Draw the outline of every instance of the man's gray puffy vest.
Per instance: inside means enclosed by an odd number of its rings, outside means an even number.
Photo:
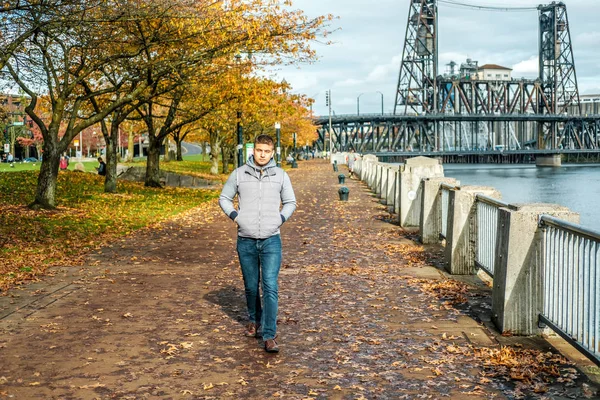
[[[292,215],[296,207],[296,201],[289,177],[283,169],[276,167],[272,158],[266,166],[261,168],[255,165],[252,156],[248,163],[237,169],[231,174],[223,189],[219,199],[219,203],[224,212],[238,223],[238,236],[259,239],[264,239],[280,233],[279,227]],[[239,201],[238,211],[233,206],[233,199],[237,193]]]

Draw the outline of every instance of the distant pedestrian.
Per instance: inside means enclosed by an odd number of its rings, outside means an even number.
[[[59,164],[60,170],[67,170],[68,164],[68,162],[65,156],[61,156]]]
[[[14,159],[13,155],[11,154],[13,153],[9,153],[7,157],[7,161],[8,163],[12,163]]]
[[[347,155],[347,163],[349,171],[349,177],[352,177],[353,175],[354,170],[354,166],[356,159],[356,155],[354,152],[354,150],[350,150],[352,151]]]
[[[98,175],[105,176],[106,174],[106,165],[102,158],[103,157],[98,157],[99,166],[96,168],[98,172]]]
[[[284,170],[276,166],[273,159],[274,147],[273,138],[267,135],[259,135],[255,140],[253,154],[245,164],[232,172],[224,186],[218,202],[223,210],[238,226],[237,249],[244,282],[249,321],[244,335],[250,337],[258,337],[261,325],[265,351],[275,353],[280,350],[277,342],[278,280],[282,256],[282,250],[280,234],[280,226],[290,218],[296,207],[296,201],[290,179]],[[237,194],[239,205],[235,210],[233,201]],[[262,302],[259,287],[262,278]]]

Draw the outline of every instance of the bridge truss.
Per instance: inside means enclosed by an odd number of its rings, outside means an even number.
[[[471,114],[435,114],[415,116],[377,114],[379,115],[343,116],[332,117],[331,132],[328,128],[328,121],[326,117],[317,119],[316,123],[322,125],[318,130],[319,138],[316,144],[319,150],[329,150],[329,132],[334,151],[346,151],[353,150],[361,153],[420,152],[490,151],[497,152],[539,150],[553,150],[557,152],[567,152],[575,150],[600,150],[600,116],[585,116],[526,114],[501,114],[484,116]],[[559,127],[556,131],[556,146],[540,149],[536,146],[539,126]]]
[[[354,150],[358,152],[418,152],[557,150],[563,151],[600,149],[600,116],[582,116],[566,6],[561,2],[539,7],[539,78],[534,80],[482,80],[471,77],[445,77],[437,75],[437,36],[438,0],[410,0],[406,34],[393,115],[363,116],[341,116],[331,118],[331,128],[326,118],[317,118],[316,123],[321,125],[317,147],[322,150],[328,149],[330,132],[334,151]]]

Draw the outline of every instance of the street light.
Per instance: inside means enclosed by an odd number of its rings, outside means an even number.
[[[277,167],[281,167],[281,158],[280,154],[281,152],[280,134],[280,130],[281,126],[279,122],[276,122],[274,126],[276,131],[276,163]]]
[[[381,97],[381,113],[383,116],[384,112],[384,97],[383,93],[379,91],[375,91],[375,93],[379,93]],[[360,97],[366,93],[362,93],[357,96],[357,115],[360,115]]]
[[[237,163],[239,168],[244,164],[243,157],[243,128],[241,122],[242,115],[242,111],[238,109],[237,114]],[[236,63],[239,66],[242,57],[239,53],[235,55]],[[238,107],[240,107],[240,103],[238,101]],[[240,76],[241,78],[241,71]]]
[[[381,115],[384,115],[384,96],[382,92],[378,91],[375,92],[378,93],[381,95]]]

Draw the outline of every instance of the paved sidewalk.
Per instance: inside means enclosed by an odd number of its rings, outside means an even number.
[[[0,399],[193,399],[216,398],[249,399],[281,398],[296,399],[387,399],[596,398],[596,386],[559,356],[548,352],[549,347],[543,340],[496,337],[487,327],[489,288],[448,281],[446,275],[430,265],[439,260],[435,248],[424,251],[389,220],[390,216],[360,181],[349,180],[350,202],[338,202],[337,174],[322,160],[300,162],[299,168],[289,171],[298,199],[298,210],[283,230],[284,259],[281,273],[279,331],[281,354],[265,354],[260,340],[244,338],[245,306],[242,281],[237,262],[234,226],[213,201],[154,229],[141,231],[91,256],[87,269],[64,268],[56,271],[56,275],[0,298]],[[500,344],[517,344],[503,349]]]

